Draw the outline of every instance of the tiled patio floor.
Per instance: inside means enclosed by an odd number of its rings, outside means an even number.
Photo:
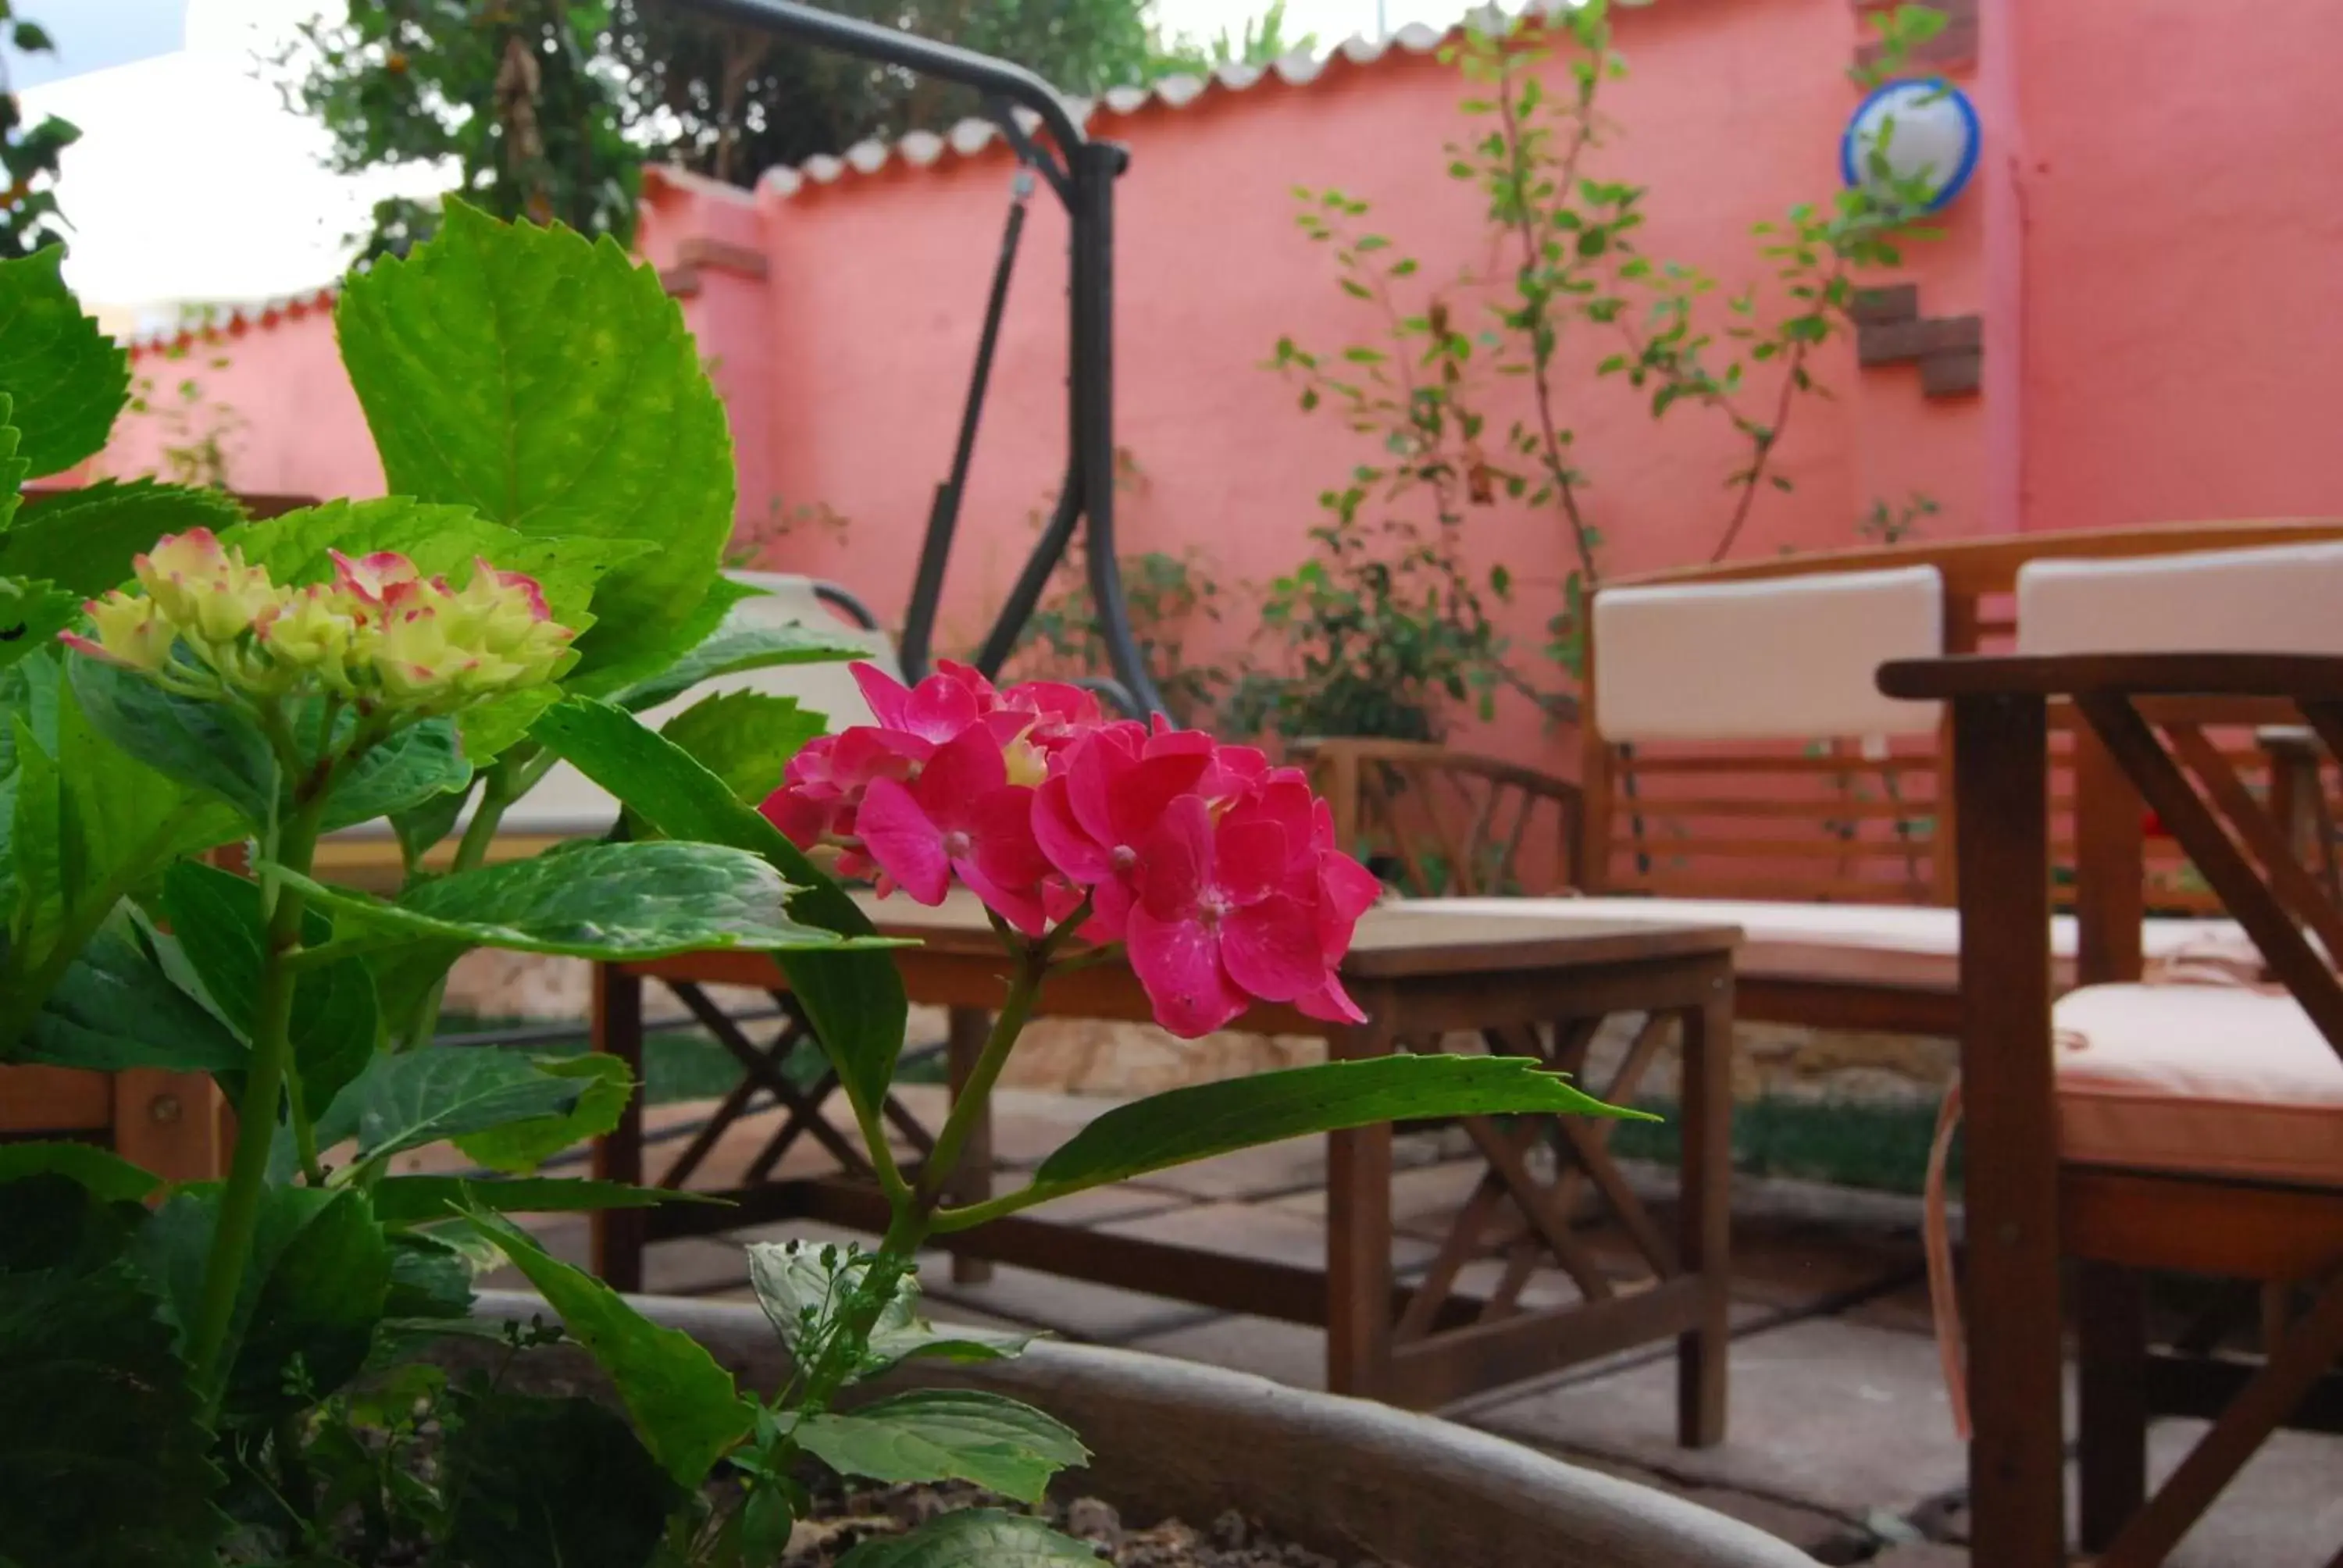
[[[1736,1192],[1735,1345],[1729,1441],[1705,1452],[1674,1445],[1674,1356],[1660,1345],[1471,1401],[1449,1415],[1575,1461],[1674,1492],[1781,1535],[1830,1563],[1869,1562],[1901,1568],[1964,1568],[1963,1452],[1951,1427],[1922,1283],[1916,1204],[1755,1181]],[[933,1316],[1046,1329],[1066,1338],[1185,1356],[1312,1388],[1323,1384],[1323,1332],[1001,1266],[986,1284],[957,1285],[940,1255],[920,1270]],[[1083,1195],[1049,1212],[1065,1223],[1191,1242],[1235,1254],[1299,1258],[1322,1246],[1323,1140],[1301,1140]],[[2343,1439],[2289,1432],[2265,1452],[2173,1560],[2174,1568],[2278,1568],[2325,1562],[2343,1535]],[[1437,1134],[1404,1135],[1393,1202],[1403,1271],[1429,1257],[1439,1218],[1478,1172]],[[672,1241],[649,1252],[651,1291],[748,1300],[739,1242],[809,1231],[777,1225],[727,1239]],[[1008,1181],[1106,1102],[1011,1091],[999,1098],[996,1140]],[[2158,1430],[2154,1447],[2158,1473],[2177,1463],[2197,1427],[2176,1421]],[[719,1146],[709,1176],[744,1165],[763,1137],[745,1128]],[[558,1252],[583,1259],[583,1221],[560,1218],[538,1228]],[[1597,1254],[1632,1273],[1624,1237],[1594,1231]],[[1534,1295],[1569,1300],[1575,1289],[1558,1271],[1533,1282]],[[660,1111],[654,1122],[689,1122],[693,1107]],[[1639,1172],[1639,1184],[1664,1192],[1664,1173]]]

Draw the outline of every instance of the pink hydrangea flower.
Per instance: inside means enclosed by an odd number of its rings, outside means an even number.
[[[1322,1020],[1362,1020],[1337,972],[1359,918],[1381,892],[1376,880],[1335,844],[1331,812],[1297,769],[1272,768],[1261,751],[1156,722],[1107,721],[1090,692],[1044,681],[1000,689],[966,665],[947,664],[910,688],[868,665],[854,672],[878,722],[818,739],[799,752],[762,811],[797,844],[837,846],[843,875],[875,874],[882,894],[897,890],[932,905],[958,880],[1016,930],[1034,938],[1079,920],[1078,936],[1092,943],[1121,942],[1161,1024],[1189,1038],[1225,1026],[1256,1000],[1284,1004]]]

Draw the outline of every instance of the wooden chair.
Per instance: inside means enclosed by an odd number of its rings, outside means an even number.
[[[1317,789],[1332,806],[1338,842],[1376,862],[1409,894],[1421,897],[1550,893],[1579,885],[1582,798],[1575,785],[1535,769],[1433,743],[1354,738],[1297,740],[1287,747],[1287,760],[1312,770]]]
[[[2283,652],[2131,652],[2147,638],[2186,648],[2224,639],[2243,649],[2336,645],[2334,572],[2343,571],[2343,548],[2321,560],[2279,568],[2214,557],[2157,571],[2132,563],[2032,572],[2019,584],[2022,654],[1889,664],[1879,678],[1888,694],[1950,705],[1961,925],[1962,1065],[1967,1110],[1966,1212],[1973,1553],[2000,1568],[2046,1568],[2064,1562],[2060,1260],[2077,1263],[2082,1544],[2107,1568],[2150,1568],[2167,1554],[2269,1433],[2286,1422],[2343,1431],[2343,1000],[2325,954],[2343,953],[2343,908],[2302,862],[2282,823],[2211,741],[2213,726],[2291,722],[2343,745],[2343,658]],[[2139,984],[2143,802],[2248,934],[2282,990]],[[2147,1342],[2143,1270],[2243,1278],[2270,1288],[2259,1363]],[[2062,708],[2077,724],[2082,987],[2056,1001],[2050,949],[2049,740]],[[2210,1417],[2206,1435],[2151,1498],[2146,1488],[2146,1424],[2156,1412]]]

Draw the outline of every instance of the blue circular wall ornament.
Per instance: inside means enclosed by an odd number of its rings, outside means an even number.
[[[1981,126],[1976,108],[1966,95],[1940,76],[1889,82],[1873,90],[1854,111],[1842,139],[1840,156],[1842,177],[1850,187],[1865,184],[1873,151],[1885,139],[1885,158],[1897,176],[1926,178],[1933,193],[1923,210],[1932,213],[1942,210],[1959,196],[1975,173],[1981,148]]]

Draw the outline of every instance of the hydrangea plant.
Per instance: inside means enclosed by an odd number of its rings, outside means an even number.
[[[1255,1143],[1398,1116],[1606,1111],[1530,1061],[1435,1057],[1339,1063],[1180,1091],[1111,1110],[1045,1160],[1025,1189],[963,1208],[945,1203],[955,1163],[1049,974],[1123,955],[1175,1033],[1222,1028],[1256,1000],[1355,1020],[1338,964],[1374,890],[1298,774],[1204,736],[1107,719],[1071,687],[995,688],[958,666],[909,688],[859,668],[878,723],[827,737],[782,699],[709,699],[654,731],[639,717],[718,673],[849,652],[811,632],[737,626],[720,564],[733,504],[722,413],[671,301],[609,242],[496,223],[456,206],[437,240],[350,280],[337,325],[393,495],[248,520],[222,495],[141,482],[27,498],[24,481],[72,468],[104,444],[127,372],[40,256],[0,267],[0,1067],[210,1073],[237,1113],[225,1178],[168,1184],[86,1143],[0,1143],[0,1568],[437,1563],[503,1568],[771,1564],[803,1510],[809,1466],[886,1481],[963,1479],[1027,1502],[1085,1451],[1043,1412],[982,1392],[903,1392],[845,1409],[840,1393],[912,1356],[998,1357],[1013,1343],[933,1330],[918,1316],[911,1257],[923,1241],[1072,1191]],[[797,1371],[776,1397],[746,1395],[703,1350],[546,1251],[508,1215],[676,1201],[679,1195],[534,1173],[548,1155],[610,1129],[635,1087],[613,1058],[548,1060],[434,1042],[438,990],[454,959],[478,944],[620,962],[723,946],[773,954],[855,1111],[891,1217],[875,1251],[795,1243],[751,1248],[749,1271]],[[925,1162],[898,1167],[879,1117],[904,1042],[906,996],[887,940],[808,851],[828,846],[838,871],[931,903],[962,885],[990,911],[1010,959],[997,1026]],[[850,1554],[859,1568],[1087,1560],[1089,1550],[1021,1513],[974,1509]],[[611,833],[514,861],[490,854],[504,811],[565,759],[627,807]],[[528,1395],[422,1354],[447,1336],[488,1336],[517,1355],[564,1334],[601,1362],[618,1404]],[[387,899],[321,877],[320,839],[381,819],[397,835],[406,877]],[[476,1319],[474,1274],[508,1259],[538,1288],[560,1328]],[[447,1142],[474,1164],[470,1176],[399,1173],[396,1156]]]

